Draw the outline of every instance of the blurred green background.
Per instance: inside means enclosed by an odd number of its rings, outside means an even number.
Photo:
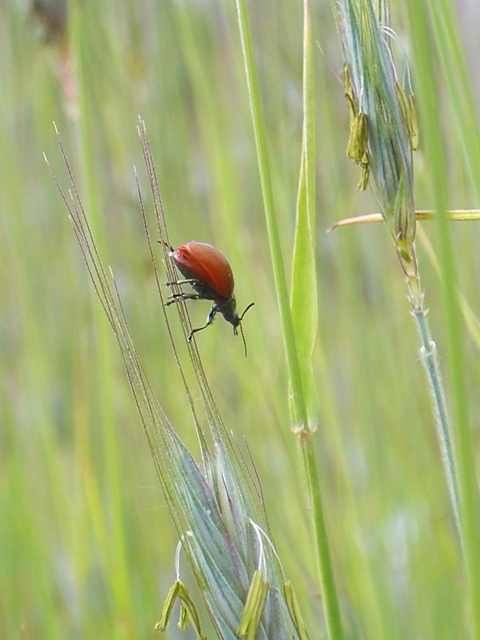
[[[290,434],[287,379],[266,232],[234,0],[151,0],[71,3],[64,17],[60,1],[48,3],[49,23],[25,1],[0,3],[0,352],[0,639],[154,638],[163,599],[175,576],[174,554],[177,543],[114,341],[92,289],[65,210],[42,156],[45,152],[63,187],[68,186],[52,122],[61,134],[105,263],[114,271],[139,353],[154,389],[176,429],[195,452],[197,447],[189,409],[172,357],[144,236],[133,167],[137,167],[149,215],[153,215],[137,130],[139,113],[147,124],[173,245],[194,239],[212,243],[228,256],[235,274],[238,307],[256,302],[243,323],[250,352],[245,360],[241,342],[221,318],[197,338],[207,374],[225,421],[239,440],[248,439],[261,482],[283,564],[295,584],[313,639],[323,630],[321,598],[308,523],[309,514],[294,435]],[[312,1],[317,105],[317,226],[320,315],[318,348],[314,360],[321,411],[316,441],[321,467],[326,516],[347,638],[466,639],[465,578],[437,445],[427,389],[402,277],[388,231],[382,224],[324,232],[339,218],[377,211],[371,193],[357,194],[358,170],[345,156],[349,120],[341,83],[341,53],[329,2]],[[302,1],[265,0],[249,3],[284,258],[288,271],[292,254],[302,126]],[[476,207],[472,183],[480,179],[469,172],[449,93],[439,63],[438,85],[449,171],[449,194],[453,208]],[[475,312],[479,313],[480,231],[476,223],[451,224],[462,290]],[[434,337],[444,354],[441,284],[420,243],[419,255]],[[416,76],[410,38],[410,2],[392,3],[394,26]],[[432,208],[432,179],[421,149],[416,155],[417,208]],[[466,332],[472,417],[480,412],[478,347]],[[451,1],[450,7],[467,27],[456,33],[459,42],[480,27],[479,8]],[[207,301],[190,305],[193,324],[203,323],[209,308]],[[469,37],[467,54],[475,61],[479,42]],[[195,637],[172,627],[163,637]],[[437,228],[424,224],[435,248]],[[438,55],[426,42],[423,55]],[[471,73],[465,57],[462,70]]]

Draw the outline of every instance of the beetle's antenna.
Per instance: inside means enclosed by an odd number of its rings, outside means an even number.
[[[240,326],[240,330],[244,346],[244,354],[246,358],[247,356],[247,346],[243,330],[241,323]]]
[[[255,303],[253,302],[246,307],[239,319],[240,332],[241,332],[243,342],[244,346],[244,354],[246,358],[247,356],[247,347],[245,338],[241,322],[246,313]]]
[[[241,316],[240,317],[239,322],[242,323],[240,322],[244,319],[243,318],[249,309],[255,305],[255,303],[253,302],[249,304],[243,312]]]

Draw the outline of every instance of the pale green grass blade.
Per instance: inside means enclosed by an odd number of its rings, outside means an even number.
[[[289,371],[289,376],[292,389],[292,412],[293,428],[306,429],[308,423],[298,364],[298,360],[289,301],[286,278],[275,209],[275,204],[265,137],[263,118],[261,110],[260,95],[253,52],[253,47],[246,2],[242,0],[237,0],[237,6],[246,73],[257,153],[258,163],[263,196],[265,214],[269,239],[275,282],[285,345],[285,350]]]
[[[314,425],[318,420],[318,394],[312,366],[312,361],[318,329],[317,267],[316,262],[316,196],[315,109],[315,97],[311,24],[309,3],[305,1],[304,49],[303,54],[303,127],[300,178],[298,195],[293,258],[291,297],[291,307],[294,332],[302,385],[305,395],[309,418]]]

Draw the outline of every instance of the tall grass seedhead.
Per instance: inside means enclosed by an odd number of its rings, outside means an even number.
[[[417,146],[418,134],[413,98],[409,100],[399,82],[393,59],[390,42],[393,37],[389,22],[387,4],[381,0],[376,12],[369,1],[357,0],[335,0],[334,5],[345,59],[344,74],[345,95],[350,115],[350,133],[346,154],[361,166],[362,175],[358,190],[364,190],[370,182],[382,216],[394,239],[402,268],[407,277],[414,279],[418,276],[414,244],[416,223],[413,190],[414,183],[412,149],[414,139]]]
[[[164,412],[151,387],[140,361],[126,318],[115,279],[107,276],[61,140],[57,136],[71,185],[69,198],[51,173],[66,206],[92,282],[118,343],[129,383],[170,513],[213,625],[221,638],[234,640],[238,635],[265,640],[301,637],[283,594],[284,577],[273,542],[268,531],[261,489],[222,420],[209,386],[194,341],[187,341],[188,351],[203,402],[210,433],[208,438],[201,427],[178,353],[169,328],[176,362],[181,374],[197,432],[202,461],[198,463],[185,445]],[[158,234],[163,248],[168,281],[174,276],[174,267],[168,255],[169,239],[154,163],[144,123],[140,123],[139,131],[152,193]],[[199,638],[205,638],[198,611],[181,577],[177,560],[177,578],[167,597],[162,617],[156,628],[163,631],[169,623],[175,599],[181,600],[180,627],[185,629],[190,621]],[[155,260],[148,219],[139,186],[139,194],[145,231],[166,323],[169,324],[162,291],[162,280]],[[192,331],[185,300],[179,300],[176,306],[186,339]]]
[[[463,485],[463,513],[459,479],[468,476],[471,471],[459,474],[446,396],[442,378],[436,344],[432,337],[427,317],[428,310],[425,305],[425,295],[421,288],[415,248],[416,221],[417,217],[414,204],[412,151],[419,147],[418,119],[415,97],[400,85],[394,64],[391,43],[395,35],[389,24],[389,12],[387,2],[381,0],[373,6],[371,0],[335,0],[333,4],[345,57],[345,93],[350,114],[350,137],[347,154],[358,163],[368,167],[371,178],[370,182],[382,216],[394,239],[400,264],[406,277],[410,301],[420,341],[420,354],[428,379],[433,417],[435,421],[446,481],[468,574],[470,565],[475,565],[478,559],[472,536],[474,528],[478,531],[470,512],[473,495],[470,475],[469,486]],[[471,596],[473,618],[478,627],[478,604],[476,595]],[[470,580],[472,594],[478,593],[480,581],[476,578]],[[439,219],[443,225],[447,217],[440,208]],[[450,218],[461,219],[458,212],[450,212]],[[377,216],[367,216],[367,221],[372,221]],[[359,119],[365,113],[365,121]],[[471,464],[467,461],[465,469]]]

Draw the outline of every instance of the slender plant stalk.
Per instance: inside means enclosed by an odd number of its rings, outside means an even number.
[[[314,450],[299,365],[285,273],[280,244],[264,131],[262,111],[247,8],[245,0],[236,0],[241,38],[257,153],[267,227],[269,237],[273,268],[286,354],[291,391],[291,408],[293,429],[299,438],[312,511],[322,590],[322,595],[325,605],[325,615],[329,638],[338,640],[343,637],[339,606],[323,512],[319,475]]]
[[[381,215],[389,227],[395,242],[399,261],[406,278],[410,300],[421,340],[421,352],[429,380],[439,439],[441,446],[448,486],[459,531],[462,536],[458,490],[451,437],[441,375],[426,316],[414,241],[415,237],[416,217],[413,198],[413,170],[412,153],[414,137],[418,139],[418,133],[412,125],[416,117],[408,106],[411,102],[398,82],[389,45],[383,35],[383,31],[389,31],[387,4],[382,0],[375,13],[370,0],[340,0],[339,5],[334,5],[345,54],[345,93],[350,110],[351,125],[348,155],[361,165],[364,177],[359,188],[365,189],[369,179],[380,207]]]
[[[288,368],[292,394],[292,417],[294,429],[307,429],[308,419],[302,388],[290,309],[288,292],[279,234],[276,218],[275,206],[267,153],[258,82],[253,52],[252,40],[247,9],[245,0],[236,0],[247,81],[257,153],[268,235],[272,258],[272,264],[277,294]]]
[[[438,94],[434,85],[435,69],[431,56],[422,55],[422,45],[432,49],[431,37],[432,27],[437,39],[437,44],[447,80],[452,90],[454,110],[461,125],[460,130],[468,151],[467,162],[474,172],[479,167],[479,136],[475,118],[469,109],[463,110],[471,102],[468,90],[464,95],[461,87],[466,85],[464,72],[458,73],[458,67],[467,67],[465,61],[461,62],[454,36],[455,21],[444,2],[445,13],[441,14],[435,3],[427,2],[430,7],[430,16],[424,3],[414,3],[411,8],[412,41],[417,52],[416,58],[419,78],[418,89],[426,117],[422,120],[423,136],[434,182],[433,194],[437,211],[440,246],[439,255],[443,278],[443,292],[450,378],[452,393],[452,412],[462,531],[463,548],[468,583],[471,637],[480,640],[480,529],[479,516],[480,500],[474,455],[475,445],[470,426],[467,398],[465,356],[459,306],[456,301],[457,280],[456,257],[450,238],[447,217],[444,212],[448,210],[448,195],[446,189],[448,176],[442,137],[437,134],[441,127],[438,106]],[[459,88],[454,88],[453,80],[462,82]],[[457,60],[454,74],[451,59]]]
[[[446,401],[441,372],[437,355],[437,348],[435,343],[432,339],[424,303],[424,295],[420,287],[420,278],[408,282],[410,294],[409,298],[412,306],[412,314],[416,322],[420,341],[420,353],[425,369],[429,383],[433,410],[437,427],[437,433],[450,496],[458,530],[461,535],[462,527],[460,516],[460,504],[458,484],[451,435],[451,428],[449,422]],[[463,545],[463,536],[461,540]]]
[[[443,154],[437,131],[429,125],[426,139],[441,185],[435,192],[445,273],[445,288],[447,303],[447,320],[452,368],[453,402],[456,440],[459,445],[461,463],[456,461],[439,364],[427,320],[415,249],[416,216],[413,195],[413,170],[412,151],[418,147],[417,120],[414,97],[409,86],[405,90],[398,81],[388,38],[392,31],[389,24],[389,13],[386,0],[381,0],[373,7],[371,0],[339,0],[333,3],[345,56],[345,94],[350,112],[350,137],[347,154],[362,167],[362,178],[359,189],[366,188],[369,178],[382,215],[394,239],[400,264],[405,275],[421,344],[421,354],[430,385],[432,404],[450,497],[470,580],[470,601],[476,639],[480,628],[479,602],[480,594],[480,579],[473,576],[472,567],[478,567],[478,519],[472,506],[476,503],[473,461],[468,448],[470,442],[467,418],[462,350],[458,342],[460,332],[458,307],[455,303],[454,263],[447,228],[445,185],[447,181],[445,170],[438,160]],[[430,68],[423,83],[421,97],[435,101],[434,70]],[[428,41],[428,33],[416,33],[415,42]],[[438,124],[436,103],[429,106]],[[418,60],[423,65],[427,56],[418,55]],[[426,24],[423,17],[417,22]]]

